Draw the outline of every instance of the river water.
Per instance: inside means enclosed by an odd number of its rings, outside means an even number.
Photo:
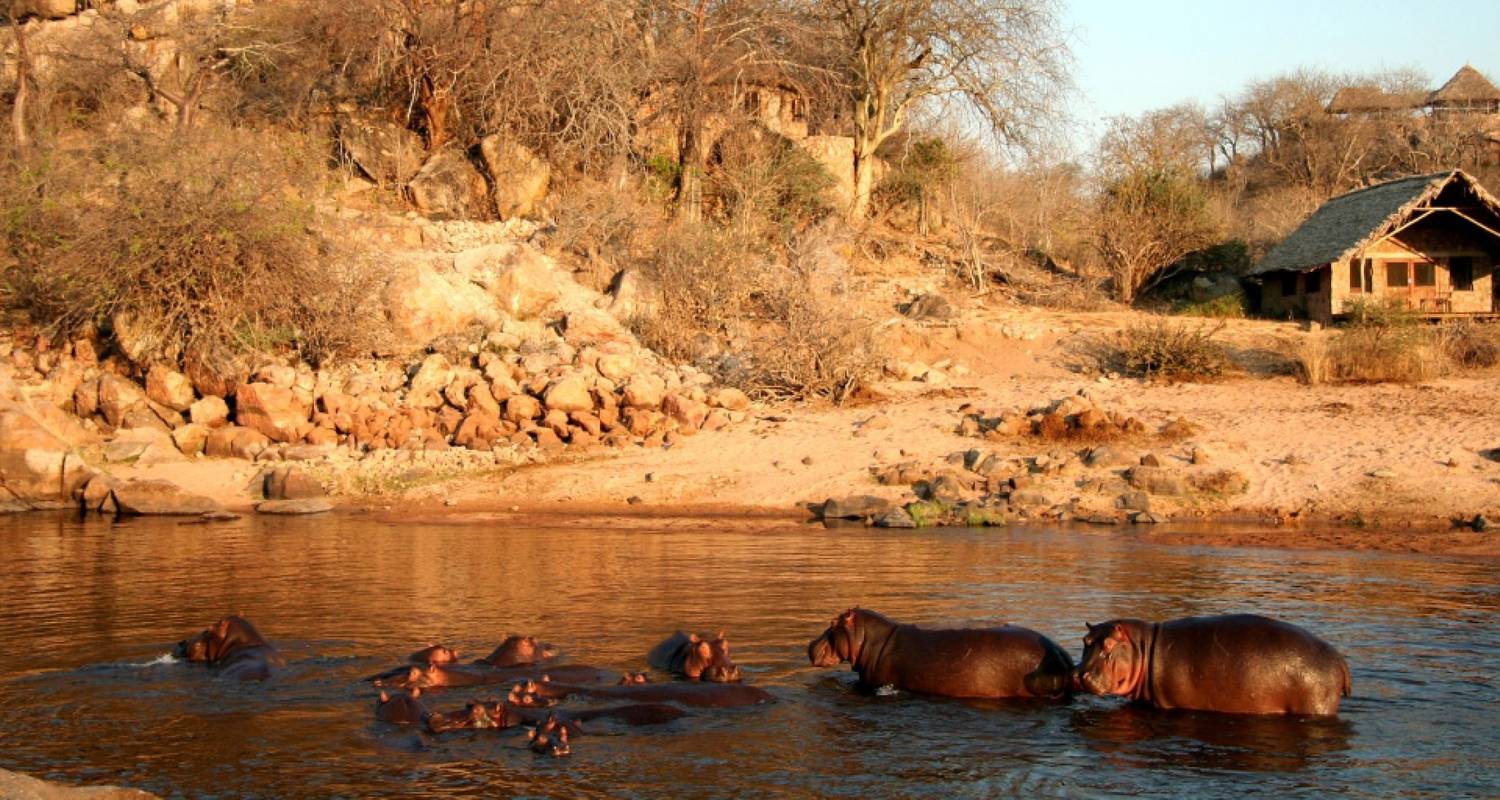
[[[1389,554],[1168,547],[1135,542],[1127,530],[830,530],[788,525],[718,529],[711,523],[660,525],[660,529],[507,527],[477,519],[443,524],[390,524],[359,516],[244,520],[215,526],[143,518],[115,524],[57,516],[13,516],[0,520],[0,766],[69,782],[118,782],[166,795],[234,797],[532,796],[959,797],[981,796],[1158,797],[1274,796],[1500,796],[1500,632],[1500,562]],[[836,612],[856,604],[924,625],[1023,623],[1078,653],[1085,620],[1252,611],[1292,620],[1335,644],[1351,662],[1354,692],[1335,720],[1287,720],[1146,711],[1091,696],[1060,705],[985,704],[857,693],[851,672],[810,668],[804,648]],[[642,670],[646,650],[677,627],[727,632],[748,680],[776,695],[770,707],[702,713],[656,729],[591,729],[566,760],[534,756],[519,731],[476,731],[436,737],[374,722],[371,687],[359,681],[433,640],[482,656],[508,631],[540,634],[577,663]],[[233,685],[163,657],[174,642],[230,612],[243,612],[285,654],[288,664],[264,684]],[[466,693],[431,697],[434,707],[461,705]]]

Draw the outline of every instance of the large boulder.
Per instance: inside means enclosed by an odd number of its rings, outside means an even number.
[[[62,784],[46,781],[8,770],[0,770],[0,796],[12,800],[149,800],[158,796],[138,790],[111,786],[72,787]]]
[[[73,443],[82,443],[87,434],[72,431],[67,425],[66,415],[59,411],[54,420],[46,410],[10,403],[0,406],[0,502],[31,508],[63,507],[70,504],[74,490],[86,483],[94,472],[73,450]]]
[[[311,409],[304,404],[294,390],[258,383],[249,383],[240,385],[236,392],[237,400],[236,420],[239,424],[257,431],[276,442],[296,442],[308,434],[313,426],[309,419]]]
[[[119,427],[123,425],[130,412],[145,407],[146,396],[135,383],[112,373],[106,373],[99,378],[97,402],[98,411],[111,426]]]
[[[407,403],[421,408],[434,409],[444,405],[443,390],[454,380],[455,372],[447,358],[440,354],[431,354],[424,360],[412,378]]]
[[[415,133],[393,122],[345,117],[339,121],[337,132],[339,148],[344,159],[378,184],[404,184],[411,180],[421,168],[424,149],[421,138]]]
[[[566,412],[579,412],[592,411],[594,404],[587,382],[577,373],[564,376],[553,382],[545,391],[543,401],[548,410]]]
[[[130,481],[117,486],[112,493],[118,512],[125,515],[198,515],[222,510],[220,504],[210,498],[191,492],[168,480],[151,479]]]
[[[498,273],[489,291],[502,310],[515,319],[524,320],[538,316],[558,300],[563,292],[557,275],[549,266],[544,255],[535,252],[534,257],[519,258]]]
[[[254,458],[271,443],[271,439],[259,431],[250,428],[232,425],[211,429],[206,440],[204,451],[207,456],[218,458],[237,458],[249,460]]]
[[[488,327],[497,324],[500,317],[493,299],[485,290],[457,273],[442,272],[433,264],[417,263],[398,271],[387,284],[382,294],[385,315],[396,333],[412,343],[420,345],[442,337],[460,333],[477,324]]]
[[[530,217],[538,212],[550,186],[550,166],[527,148],[497,135],[490,135],[481,141],[480,152],[493,187],[495,209],[502,220],[517,217]]]
[[[195,394],[191,381],[183,374],[161,365],[155,365],[147,372],[145,387],[147,397],[156,403],[179,412],[184,412],[189,410],[195,399]]]
[[[408,198],[419,213],[433,219],[467,219],[484,215],[488,192],[484,179],[461,150],[445,149],[433,153],[406,186]]]
[[[61,19],[77,13],[78,9],[77,0],[22,0],[19,4],[19,17],[34,16],[46,19]],[[9,13],[9,8],[0,9]]]

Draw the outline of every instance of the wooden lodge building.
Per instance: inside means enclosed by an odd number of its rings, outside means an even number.
[[[1430,317],[1500,318],[1500,203],[1466,172],[1456,170],[1390,181],[1331,198],[1251,270],[1250,278],[1261,283],[1261,312],[1272,317],[1300,317],[1328,323],[1346,313],[1353,304],[1370,301],[1401,303],[1411,310]]]

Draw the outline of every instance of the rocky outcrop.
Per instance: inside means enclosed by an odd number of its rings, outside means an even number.
[[[35,407],[22,402],[0,401],[0,504],[13,510],[67,507],[72,504],[74,492],[91,478],[94,472],[78,452],[77,447],[93,438],[80,427],[76,420],[50,406]]]
[[[492,134],[481,141],[480,154],[490,178],[496,212],[502,220],[517,217],[530,217],[538,212],[550,186],[551,171],[549,165],[524,146]]]
[[[345,117],[338,121],[337,139],[342,157],[376,183],[384,185],[404,184],[411,180],[422,166],[424,149],[421,136],[393,122]]]
[[[485,216],[488,192],[484,179],[462,151],[454,149],[442,149],[432,154],[406,185],[406,193],[414,208],[422,215],[434,219],[467,219]]]

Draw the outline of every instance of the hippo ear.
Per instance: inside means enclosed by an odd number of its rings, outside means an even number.
[[[379,702],[382,704],[388,703],[390,699],[386,691],[381,691],[379,694]]]
[[[1125,626],[1119,623],[1115,623],[1111,632],[1111,636],[1129,642],[1131,638],[1127,629]]]
[[[695,633],[689,635],[688,639],[690,643],[696,644],[700,641],[700,637]]]
[[[697,643],[696,649],[699,656],[705,660],[710,660],[712,657],[712,649],[709,643],[701,641]]]
[[[410,691],[410,697],[415,698],[419,698],[421,695],[421,687],[412,687]]]
[[[725,631],[721,630],[717,632],[715,639],[721,641],[725,639]]]

